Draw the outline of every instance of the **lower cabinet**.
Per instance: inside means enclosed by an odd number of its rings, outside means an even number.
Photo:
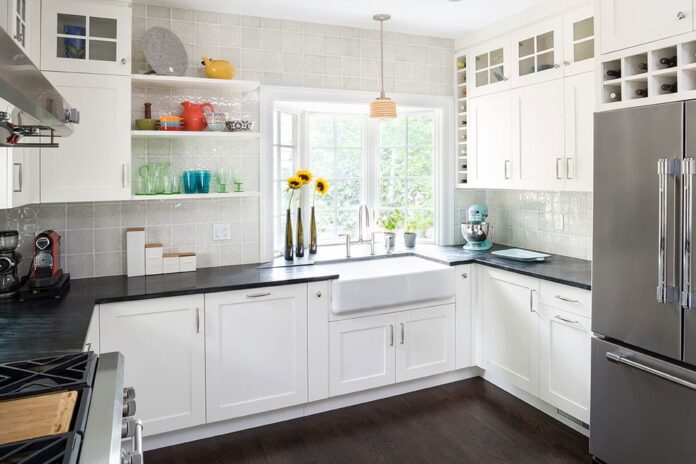
[[[455,346],[455,335],[454,304],[449,304],[394,313],[331,322],[329,330],[329,395],[334,396],[359,391],[454,370]]]
[[[539,393],[539,317],[538,312],[539,280],[533,278],[494,269],[486,269],[483,273],[483,368],[508,382],[537,397]]]
[[[239,417],[307,402],[307,285],[289,285],[209,294],[205,295],[206,327],[206,355],[207,421],[211,422]]]
[[[205,393],[204,295],[187,296],[105,304],[100,305],[99,330],[100,353],[119,351],[125,356],[125,384],[136,389],[137,415],[144,423],[144,433],[149,435],[176,430],[205,423]]]
[[[590,319],[558,309],[541,305],[541,332],[540,385],[540,398],[550,404],[570,414],[586,423],[589,423],[590,388],[590,361],[591,327]]]

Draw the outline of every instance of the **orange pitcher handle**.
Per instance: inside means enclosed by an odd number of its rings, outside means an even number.
[[[212,104],[208,102],[201,104],[201,109],[208,107],[209,108],[211,112],[215,112],[215,110]]]

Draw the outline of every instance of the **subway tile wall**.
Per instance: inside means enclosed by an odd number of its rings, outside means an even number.
[[[379,33],[375,23],[375,29],[366,29],[175,8],[152,5],[134,4],[133,9],[133,73],[141,73],[148,70],[143,51],[142,40],[146,30],[155,26],[171,29],[182,41],[187,51],[189,63],[188,75],[204,76],[203,68],[200,63],[202,56],[230,60],[237,70],[237,78],[256,81],[269,85],[375,91],[379,90]],[[387,22],[385,34],[385,88],[389,92],[431,95],[453,95],[453,40],[449,39],[389,32]]]
[[[564,192],[497,190],[457,190],[455,206],[458,219],[455,233],[458,243],[464,243],[458,224],[467,220],[467,208],[473,203],[485,203],[489,208],[489,221],[495,230],[493,239],[496,243],[585,259],[591,259],[592,251],[592,194],[584,192]]]

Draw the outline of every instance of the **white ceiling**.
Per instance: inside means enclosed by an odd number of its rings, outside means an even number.
[[[544,0],[462,0],[458,1],[442,0],[194,0],[134,0],[138,3],[149,3],[184,8],[195,8],[204,10],[274,18],[367,28],[377,28],[377,23],[371,19],[375,13],[387,13],[392,15],[392,20],[385,24],[385,30],[431,36],[457,38],[533,6],[543,3]]]

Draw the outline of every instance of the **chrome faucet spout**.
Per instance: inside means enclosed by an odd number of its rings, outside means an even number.
[[[358,228],[359,226],[358,235],[358,243],[364,243],[363,232],[363,212],[364,210],[365,223],[365,227],[369,229],[370,227],[370,219],[368,206],[365,204],[360,204],[358,213],[359,217],[359,221]]]

